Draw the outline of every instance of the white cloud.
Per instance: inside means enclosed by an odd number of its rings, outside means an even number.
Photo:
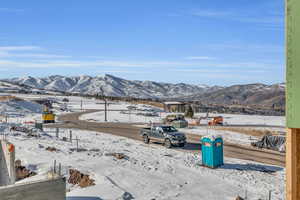
[[[4,57],[23,58],[70,58],[71,56],[62,55],[52,54],[30,53],[30,52],[35,51],[39,51],[44,50],[40,47],[36,46],[0,46],[0,57]],[[25,51],[26,53],[24,53]],[[29,53],[27,53],[28,51]]]
[[[103,73],[101,74],[106,73],[121,73],[132,74],[136,74],[139,73],[137,74],[146,73],[148,72],[144,72],[140,71],[138,72],[134,70],[135,71],[129,70],[100,70],[96,72],[99,73]]]
[[[37,50],[41,50],[41,48],[37,46],[0,46],[0,51],[28,51]]]
[[[43,60],[27,62],[27,61],[0,60],[0,67],[28,68],[46,68],[65,67],[69,67],[73,68],[80,67],[140,67],[138,68],[145,67],[147,68],[152,67],[162,67],[171,69],[177,67],[182,67],[180,68],[189,67],[196,67],[200,69],[222,68],[227,69],[267,69],[274,68],[275,64],[263,63],[247,62],[243,62],[235,63],[237,62],[228,63],[230,62],[225,63],[213,62],[194,62],[186,61],[188,62],[166,61],[146,61],[142,62],[124,61],[111,61],[107,60],[97,61],[83,61],[65,60],[43,61]]]
[[[53,54],[45,54],[43,48],[36,46],[0,46],[0,58],[4,58],[0,62],[0,69],[17,68],[23,68],[34,69],[41,68],[45,69],[58,68],[86,68],[90,67],[102,69],[100,67],[113,67],[111,68],[122,67],[122,70],[114,71],[116,73],[130,73],[128,69],[131,68],[163,68],[168,70],[179,69],[183,72],[205,72],[205,70],[213,71],[210,69],[217,70],[240,69],[244,70],[249,69],[255,70],[259,69],[262,70],[282,67],[281,65],[272,63],[263,62],[224,62],[214,59],[216,58],[205,56],[189,56],[180,61],[177,60],[173,61],[166,60],[154,61],[119,60],[113,59],[109,60],[104,58],[91,60],[90,57],[82,57],[82,59],[74,60],[72,56]],[[260,46],[255,46],[253,47],[256,51],[262,49],[264,52],[264,48]],[[233,45],[232,49],[240,49],[239,44],[237,47]],[[41,49],[44,52],[40,53]],[[195,68],[193,69],[186,69],[188,68]]]
[[[210,74],[219,73],[229,74],[244,73],[265,73],[268,71],[266,70],[259,70],[253,69],[254,70],[248,69],[242,70],[244,69],[239,70],[235,69],[222,69],[224,70],[216,69],[179,69],[175,70],[171,70],[174,71],[180,72],[195,73],[206,73]]]
[[[50,54],[31,54],[33,53],[29,54],[12,54],[0,52],[0,57],[7,57],[24,58],[71,58],[71,56],[60,55]]]

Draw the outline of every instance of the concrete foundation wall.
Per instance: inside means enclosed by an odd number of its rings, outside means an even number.
[[[64,178],[56,178],[58,179],[47,180],[29,183],[23,184],[18,184],[2,187],[0,187],[0,199],[3,200],[65,200],[66,198],[66,183]]]
[[[8,147],[8,146],[10,143],[4,140],[0,140],[0,186],[4,186],[14,184],[15,182],[15,151],[11,152],[9,152]]]

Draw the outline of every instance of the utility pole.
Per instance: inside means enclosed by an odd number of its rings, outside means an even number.
[[[105,118],[105,122],[107,122],[107,100],[104,94],[104,91],[102,87],[100,87],[101,94],[102,98],[104,101],[104,106]]]
[[[107,100],[108,99],[104,98],[105,106],[105,122],[107,122]]]

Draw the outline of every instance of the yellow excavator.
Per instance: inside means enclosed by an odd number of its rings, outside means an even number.
[[[46,105],[44,105],[42,117],[43,123],[55,123],[55,115],[51,109],[50,111],[50,108]]]

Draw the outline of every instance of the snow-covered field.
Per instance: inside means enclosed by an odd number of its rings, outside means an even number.
[[[212,117],[221,115],[222,116],[223,116],[225,124],[232,125],[260,125],[265,126],[263,125],[272,126],[285,126],[285,117],[281,116],[268,116],[252,115],[232,114],[211,114],[208,116]],[[206,113],[198,113],[194,116],[199,117],[205,117],[206,115]]]
[[[258,125],[265,126],[263,125],[272,126],[285,126],[285,117],[279,116],[267,116],[251,115],[229,114],[210,114],[209,117],[219,116],[219,115],[223,116],[225,124],[232,125]],[[156,122],[161,122],[162,118],[171,113],[158,112],[159,116],[157,117],[147,117],[146,119],[135,114],[141,112],[137,111],[132,111],[130,115],[128,114],[123,114],[119,112],[108,112],[108,120],[112,122],[127,122],[138,123],[142,122],[143,123],[147,120],[149,120],[145,122],[149,123],[149,121]],[[83,121],[84,120],[92,119],[100,122],[104,122],[104,112],[99,112],[91,113],[80,116]],[[112,105],[107,109],[127,109],[127,106],[133,106],[132,104],[126,103],[119,103],[119,105]],[[199,113],[195,114],[196,119],[197,118],[206,116],[206,113]],[[100,105],[96,108],[100,109],[104,109],[104,105]],[[207,120],[202,120],[201,123],[203,124],[207,124]],[[141,105],[138,105],[138,109],[142,107]]]
[[[42,107],[40,104],[34,103],[30,101],[17,100],[14,100],[10,101],[1,101],[0,104],[0,110],[1,116],[0,114],[0,119],[2,122],[15,123],[23,123],[27,121],[31,121],[40,120],[37,118],[41,118]]]
[[[250,145],[254,140],[258,140],[258,138],[256,137],[247,135],[240,133],[230,131],[226,131],[222,130],[222,131],[214,129],[207,127],[193,127],[189,128],[183,128],[179,129],[179,131],[187,134],[191,134],[204,136],[208,136],[221,135],[224,141],[228,142],[233,143],[244,145]]]
[[[125,110],[123,111],[108,111],[108,122],[115,122],[138,123],[147,125],[151,122],[160,123],[165,116],[169,114],[164,112],[160,109],[147,105],[138,105],[125,102],[109,102],[108,109],[111,110]],[[8,121],[12,123],[23,123],[27,121],[41,121],[41,106],[35,103],[29,102],[0,102],[0,108],[2,113],[10,114]],[[61,102],[64,98],[68,98],[70,102],[66,103],[69,112],[78,112],[82,110],[95,109],[104,109],[103,101],[97,100],[93,98],[55,96],[23,95],[17,95],[18,97],[30,100],[44,98],[50,98],[59,102],[61,104],[54,104],[55,108],[55,112],[57,115],[65,113],[59,109],[65,103]],[[285,121],[285,117],[275,116],[238,115],[228,114],[222,114],[225,124],[234,125],[255,125],[284,126]],[[222,135],[225,141],[245,145],[249,145],[253,140],[257,140],[258,138],[240,133],[229,131],[210,129],[212,128],[200,126],[201,127],[193,127],[181,129],[179,131],[189,134],[202,135]],[[104,122],[104,112],[102,111],[82,115],[79,119],[84,120],[98,122]],[[285,128],[269,128],[259,127],[261,128],[250,127],[254,129],[273,130],[284,132]],[[195,117],[205,117],[206,113],[197,113]],[[157,116],[144,116],[148,113],[157,114]],[[128,111],[129,106],[137,108],[134,110]],[[207,124],[207,120],[202,120],[200,124]],[[210,117],[219,115],[217,114],[210,114]]]
[[[238,195],[244,196],[247,190],[248,199],[266,199],[269,190],[272,190],[272,200],[284,199],[284,182],[285,170],[279,167],[260,164],[241,160],[225,158],[225,165],[221,168],[213,170],[201,166],[201,155],[169,149],[156,145],[147,145],[137,141],[107,134],[85,131],[73,130],[73,139],[77,136],[80,140],[79,147],[87,151],[77,152],[72,150],[76,145],[69,142],[62,141],[61,137],[68,137],[68,130],[61,130],[60,139],[55,138],[54,130],[47,130],[40,138],[27,137],[19,133],[8,136],[9,141],[16,145],[16,158],[22,160],[25,165],[39,174],[32,179],[42,178],[52,165],[54,160],[62,163],[64,176],[68,177],[68,169],[74,168],[91,175],[97,185],[83,189],[68,184],[68,196],[92,196],[107,200],[118,200],[123,199],[124,194],[130,195],[136,199],[155,200],[166,199],[194,200],[199,199],[220,200],[233,199]],[[21,123],[27,121],[39,120],[41,116],[41,107],[37,104],[25,101],[19,102],[0,102],[1,113],[9,113],[9,123]],[[135,106],[141,111],[132,111],[129,118],[128,114],[122,114],[118,111],[109,113],[109,121],[130,122],[139,123],[159,122],[166,113],[160,113],[162,117],[147,117],[138,115],[134,112],[147,112],[141,109],[152,109],[152,107],[143,105],[133,105],[123,102],[116,104],[110,104],[109,109],[125,109],[129,106]],[[195,134],[221,134],[225,139],[232,140],[240,144],[249,144],[249,136],[237,133],[225,131],[215,132],[204,127],[180,129],[180,131]],[[68,97],[70,101],[68,105],[68,110],[73,112],[81,110],[81,101],[83,109],[104,109],[103,102],[79,97]],[[256,116],[226,115],[224,120],[240,120],[236,123],[245,123],[252,118],[258,123],[262,123],[262,119]],[[80,118],[84,120],[92,119],[98,121],[104,120],[103,111],[84,115]],[[127,159],[119,160],[105,154],[114,152],[126,154]],[[280,125],[281,121],[275,117],[262,117],[272,125]],[[45,150],[48,146],[58,148],[59,152],[50,152]],[[262,168],[276,171],[272,174],[261,172]],[[39,96],[19,96],[27,99],[40,98]],[[60,102],[65,97],[54,97]],[[57,114],[65,113],[55,108]]]
[[[281,116],[268,116],[250,115],[228,114],[211,114],[210,112],[209,117],[222,115],[224,119],[224,123],[230,125],[257,125],[280,126],[285,126],[285,117]],[[34,95],[14,94],[15,96],[26,99],[52,98],[57,100],[61,102],[63,98],[67,98],[71,101],[67,105],[69,110],[76,111],[81,111],[81,101],[83,110],[92,109],[104,109],[103,101],[97,100],[93,98],[72,97],[56,96]],[[120,114],[120,112],[109,112],[108,119],[112,122],[129,122],[136,123],[140,122],[144,123],[147,119],[147,124],[149,121],[156,122],[160,122],[161,119],[170,113],[158,112],[159,116],[157,117],[147,117],[145,120],[145,116],[137,116],[136,113],[141,113],[141,111],[132,111],[130,115],[128,114]],[[115,110],[126,110],[128,106],[135,106],[139,109],[155,108],[150,106],[132,104],[123,102],[111,102],[108,107],[108,109]],[[84,115],[80,118],[83,120],[92,119],[96,121],[103,122],[104,120],[104,116],[103,112],[97,112]],[[196,113],[194,117],[205,117],[207,113]],[[208,124],[204,119],[201,123]]]
[[[233,159],[225,158],[225,164],[222,168],[216,169],[211,169],[200,166],[201,162],[201,155],[173,150],[167,149],[161,146],[153,145],[146,145],[140,142],[125,138],[101,133],[73,130],[73,137],[77,136],[80,140],[79,147],[88,150],[80,152],[70,150],[76,147],[75,143],[66,142],[54,137],[55,133],[50,132],[44,135],[40,138],[28,138],[22,135],[8,136],[9,141],[16,145],[16,158],[21,159],[26,166],[36,171],[41,176],[47,172],[55,159],[62,164],[63,174],[68,177],[68,169],[74,168],[90,175],[96,181],[96,185],[83,189],[69,185],[70,192],[67,193],[68,196],[88,196],[99,197],[106,200],[115,199],[123,199],[122,197],[125,193],[129,194],[136,199],[157,199],[155,200],[165,199],[196,200],[201,199],[216,200],[225,199],[232,200],[238,195],[244,196],[246,190],[248,194],[248,199],[265,199],[269,190],[272,190],[273,200],[280,199],[284,199],[284,169],[273,166],[269,166]],[[114,152],[126,154],[127,158],[122,160],[118,160],[105,154]],[[48,146],[58,148],[59,152],[50,152],[45,150]],[[276,171],[274,174],[260,172],[260,169],[268,169]],[[60,137],[69,135],[66,129],[65,133],[61,133]]]
[[[221,114],[224,118],[224,123],[230,125],[243,125],[245,126],[250,125],[265,126],[263,125],[272,126],[284,126],[285,122],[285,117],[277,116],[268,116],[246,115]],[[258,140],[258,138],[253,136],[246,135],[242,133],[235,132],[222,130],[218,130],[203,126],[197,127],[183,128],[179,131],[189,134],[202,135],[222,135],[224,140],[230,142],[244,145],[248,145],[255,140]],[[108,113],[108,121],[111,122],[139,123],[150,124],[150,122],[157,123],[161,123],[163,118],[170,113],[161,112],[157,112],[158,116],[154,117],[139,115],[137,114],[142,112],[140,111],[132,111],[125,114],[119,111],[112,111]],[[96,112],[82,115],[79,119],[83,120],[99,122],[104,122],[104,111],[99,111],[101,112]],[[109,109],[127,109],[128,106],[137,106],[138,109],[144,109],[143,105],[133,105],[126,103],[119,103],[121,104],[111,105]],[[284,128],[279,127],[277,128],[270,128],[262,127],[258,128],[254,127],[250,127],[253,129],[267,130],[285,132]],[[205,117],[207,113],[197,113],[195,117]],[[207,124],[209,120],[202,120],[200,124]],[[210,117],[219,116],[216,114],[210,114]]]
[[[147,123],[151,122],[160,123],[164,114],[162,110],[151,106],[145,105],[139,105],[120,102],[121,103],[112,104],[108,106],[108,110],[116,110],[120,109],[125,111],[109,111],[107,115],[109,123],[110,122],[115,122],[136,123]],[[101,111],[100,112],[96,112],[82,115],[80,118],[82,120],[104,122],[105,116],[104,118],[104,113],[105,112]],[[139,110],[128,110],[127,106],[133,106],[137,108]],[[158,116],[147,116],[145,115],[149,113],[155,114]],[[158,112],[149,112],[150,109],[154,109]],[[101,105],[103,110],[104,109],[103,105]]]

